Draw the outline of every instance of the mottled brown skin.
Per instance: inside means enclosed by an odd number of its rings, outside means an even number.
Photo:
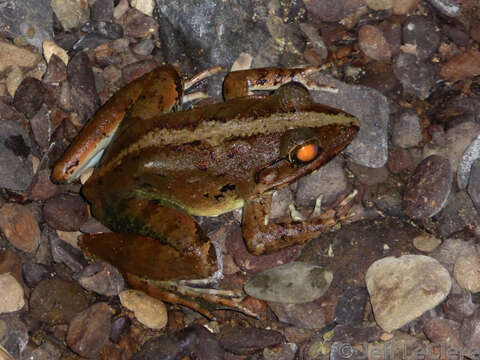
[[[137,111],[147,111],[135,104],[121,125],[95,173],[83,187],[83,194],[91,202],[94,216],[113,230],[124,234],[118,243],[107,236],[85,237],[81,244],[83,251],[109,261],[127,273],[158,280],[205,278],[216,270],[216,259],[213,246],[190,215],[216,215],[244,206],[244,236],[251,252],[258,254],[272,251],[310,239],[334,225],[321,220],[310,220],[304,223],[264,224],[264,216],[268,211],[269,191],[283,187],[316,169],[340,152],[351,142],[358,130],[358,120],[344,112],[313,103],[306,89],[288,84],[264,99],[242,98],[193,110],[156,116],[146,120],[144,116],[137,116]],[[309,118],[319,124],[313,129],[323,151],[309,163],[291,163],[281,156],[280,147],[285,130],[273,130],[278,123],[291,118],[293,128]],[[257,129],[249,134],[235,130],[244,123]],[[200,139],[197,131],[208,124],[209,130]],[[184,144],[176,135],[179,130],[185,138]],[[147,97],[140,96],[144,106],[148,106]],[[155,98],[155,91],[148,90],[149,97]]]

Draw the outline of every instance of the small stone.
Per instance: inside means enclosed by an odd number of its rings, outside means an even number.
[[[34,253],[38,248],[40,241],[40,230],[36,219],[26,206],[12,203],[8,203],[0,208],[0,229],[10,243],[18,249],[28,253]]]
[[[418,236],[413,239],[413,245],[419,250],[425,252],[431,252],[435,250],[442,243],[441,240],[434,236],[427,233]]]
[[[43,208],[43,215],[46,222],[54,229],[66,231],[74,231],[79,230],[82,225],[86,222],[89,216],[88,211],[87,204],[80,195],[66,194],[59,194],[46,201]]]
[[[404,255],[397,258],[393,257],[387,257],[375,262],[369,267],[365,278],[377,324],[385,331],[390,332],[401,327],[411,321],[417,318],[443,301],[449,293],[451,286],[451,280],[448,271],[435,259],[421,255]]]
[[[158,25],[155,20],[151,17],[144,14],[136,9],[129,9],[126,13],[123,18],[123,24],[125,31],[125,35],[137,38],[145,38],[150,36],[158,31]]]
[[[421,162],[409,180],[403,199],[403,210],[406,215],[414,219],[428,218],[437,214],[445,205],[451,190],[452,180],[453,175],[448,160],[438,155],[432,155]]]
[[[467,191],[472,200],[473,203],[477,210],[480,211],[480,160],[476,160],[472,165]]]
[[[460,330],[460,336],[463,341],[464,345],[471,349],[478,349],[480,346],[480,315],[477,310],[473,316],[464,319]]]
[[[154,50],[155,45],[153,40],[151,39],[142,39],[138,44],[134,46],[133,51],[135,53],[139,55],[146,56],[152,53],[153,48]]]
[[[0,314],[8,312],[18,311],[25,305],[23,289],[21,285],[13,276],[8,273],[0,274],[0,294],[3,294],[0,298]]]
[[[293,262],[263,271],[258,273],[244,284],[244,291],[249,295],[265,301],[269,301],[285,303],[304,303],[312,301],[322,296],[328,289],[333,278],[332,272],[321,267],[301,262]]]
[[[394,0],[393,13],[396,15],[405,15],[410,12],[414,10],[418,5],[420,1],[421,0]]]
[[[40,80],[30,77],[26,77],[22,82],[15,93],[13,104],[18,111],[24,113],[27,118],[31,119],[37,112],[41,107],[44,101],[44,94],[46,93],[46,89]]]
[[[84,310],[88,307],[89,300],[85,291],[78,284],[57,278],[51,279],[44,279],[34,288],[31,294],[29,304],[30,314],[33,318],[52,325],[69,323],[78,313]]]
[[[367,56],[375,60],[382,61],[386,61],[390,60],[391,56],[391,52],[389,44],[382,31],[378,28],[374,26],[370,25],[363,25],[360,29],[358,35],[358,40],[360,48],[365,54]]]
[[[362,287],[352,287],[349,288],[341,294],[336,305],[334,315],[334,320],[336,324],[353,325],[359,324],[362,322],[365,309],[365,306],[367,302],[367,293],[366,288]]]
[[[442,304],[442,308],[447,318],[461,322],[464,319],[469,317],[477,310],[477,305],[473,303],[472,298],[472,294],[468,291],[460,289],[462,290],[458,293],[452,293],[447,297],[446,301]]]
[[[462,256],[458,257],[454,267],[454,275],[455,279],[461,287],[473,293],[480,292],[480,258],[475,253],[470,255]]]
[[[50,4],[55,14],[65,30],[70,30],[78,27],[88,20],[89,14],[88,1],[82,0],[51,0]]]
[[[416,113],[407,111],[398,116],[393,123],[392,132],[392,141],[395,145],[403,148],[407,148],[411,147],[418,146],[422,138],[422,130],[420,124],[420,119]]]
[[[435,83],[435,71],[433,65],[428,62],[424,62],[413,55],[405,53],[400,53],[394,60],[394,74],[401,83],[405,91],[422,99],[427,98],[430,94],[430,92]]]
[[[0,73],[8,69],[12,66],[17,66],[21,68],[33,68],[40,62],[41,58],[40,54],[29,49],[13,45],[8,42],[4,41],[0,41]]]
[[[469,146],[465,150],[459,162],[457,172],[457,183],[460,190],[464,190],[467,186],[471,171],[472,165],[476,160],[480,159],[480,134],[478,134]]]
[[[96,0],[94,4],[91,7],[91,19],[94,21],[104,21],[109,22],[112,20],[113,16],[114,0]]]
[[[422,16],[409,16],[403,24],[403,31],[402,35],[404,44],[415,49],[415,54],[418,59],[423,60],[430,59],[437,50],[440,40],[440,34],[435,29],[433,22],[431,22],[430,18]]]
[[[348,165],[348,167],[360,182],[366,185],[374,185],[382,183],[386,181],[389,175],[388,170],[384,167],[374,168],[363,166],[350,162]]]
[[[80,274],[76,275],[76,278],[80,285],[86,289],[107,296],[111,296],[118,295],[124,288],[125,284],[122,276],[116,268],[107,263],[94,263],[85,268]]]
[[[299,328],[310,329],[322,329],[326,324],[325,315],[322,307],[314,302],[302,304],[286,304],[273,302],[269,302],[269,306],[281,322],[293,325]]]
[[[144,14],[149,16],[152,17],[154,8],[155,6],[155,0],[133,0],[131,1],[131,5],[134,9],[135,8]]]
[[[112,321],[111,328],[110,336],[109,337],[111,341],[118,344],[121,340],[122,335],[126,333],[130,328],[131,324],[131,321],[129,317],[125,315],[123,315],[116,318]]]
[[[408,150],[401,148],[394,147],[390,147],[389,151],[389,158],[387,163],[387,167],[390,172],[394,174],[398,174],[408,170],[413,170],[414,166],[413,158],[411,154]]]
[[[24,262],[22,267],[23,277],[26,285],[32,288],[36,286],[40,281],[46,278],[50,275],[50,272],[46,269],[44,265],[36,263],[29,261]]]
[[[43,53],[47,63],[50,62],[51,56],[54,55],[58,56],[63,62],[66,66],[68,63],[69,58],[66,51],[55,43],[56,42],[50,41],[45,41],[43,44]]]
[[[464,52],[454,56],[449,60],[443,64],[440,70],[440,76],[445,79],[451,81],[456,81],[469,78],[480,75],[480,51],[474,50],[468,50]]]
[[[448,237],[454,233],[467,229],[475,229],[480,226],[480,216],[468,194],[464,190],[451,195],[443,211],[437,215],[436,221],[438,222],[437,230],[442,237]]]
[[[461,11],[461,3],[455,0],[429,0],[430,3],[439,11],[445,15],[451,17],[456,17],[460,15]]]
[[[264,329],[223,326],[219,336],[220,345],[226,350],[235,354],[244,355],[255,353],[255,352],[271,346],[277,345],[283,342],[283,335],[277,331]]]
[[[119,293],[120,300],[123,306],[134,312],[136,319],[146,326],[153,329],[160,329],[164,328],[168,320],[166,307],[165,307],[164,303],[147,295],[142,292],[134,290],[126,290]]]
[[[97,356],[100,351],[107,343],[111,327],[111,317],[113,310],[105,303],[101,302],[93,305],[73,318],[69,325],[66,341],[70,348],[83,357],[91,358]]]
[[[424,327],[424,332],[428,339],[434,343],[441,344],[450,348],[459,349],[463,348],[463,342],[461,341],[459,329],[460,326],[454,321],[446,319],[438,318],[433,318],[426,323]]]
[[[18,66],[14,65],[13,64],[8,73],[6,82],[8,94],[12,97],[14,97],[17,90],[20,85],[24,79],[24,75],[22,71]]]

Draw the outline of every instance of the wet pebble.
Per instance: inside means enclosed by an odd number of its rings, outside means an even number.
[[[34,288],[31,294],[29,302],[30,308],[30,313],[33,318],[52,325],[69,323],[73,319],[75,315],[87,308],[89,303],[89,298],[84,290],[78,284],[57,278],[51,279],[44,279]]]
[[[84,357],[91,358],[96,356],[105,345],[107,343],[111,327],[111,322],[112,308],[105,303],[101,302],[93,305],[84,311],[76,315],[70,322],[66,339],[68,346],[78,354]]]
[[[40,242],[40,231],[37,220],[32,212],[25,206],[12,203],[8,203],[0,208],[0,229],[10,243],[18,249],[28,253],[32,253],[36,251]]]
[[[322,296],[328,289],[333,278],[332,272],[324,268],[317,266],[301,262],[293,262],[277,267],[265,270],[256,274],[244,284],[244,289],[247,294],[262,300],[285,303],[304,303],[312,301]]]
[[[453,176],[449,161],[441,156],[437,155],[432,155],[422,161],[418,166],[408,183],[403,198],[403,210],[405,214],[411,218],[416,219],[428,218],[433,216],[439,212],[445,205],[451,190],[452,180]]]
[[[402,0],[400,1],[394,1],[393,13],[396,15],[405,15],[414,10],[418,5],[420,1],[421,0]]]
[[[151,17],[144,14],[136,9],[129,9],[122,18],[122,23],[125,31],[125,35],[136,38],[145,38],[157,32],[158,28],[158,25],[155,20]]]
[[[133,52],[139,55],[145,56],[150,54],[154,48],[155,46],[154,41],[151,39],[142,39],[142,40],[132,48]]]
[[[122,335],[126,333],[130,328],[131,324],[131,321],[129,317],[125,315],[122,315],[112,320],[111,327],[111,331],[109,337],[111,341],[118,344],[120,342]]]
[[[386,181],[389,175],[387,168],[383,166],[378,168],[374,168],[362,166],[354,163],[349,163],[348,167],[360,182],[366,185],[373,185],[382,183]]]
[[[27,69],[35,67],[39,63],[41,59],[41,55],[29,48],[16,46],[6,41],[0,41],[0,71],[2,72],[8,69],[13,66],[17,66],[21,68],[27,68]]]
[[[446,318],[458,321],[462,321],[463,319],[472,315],[478,306],[472,302],[472,294],[465,290],[460,289],[460,292],[450,293],[446,300],[442,305],[442,308]]]
[[[480,259],[478,255],[474,253],[469,255],[459,256],[456,261],[454,267],[454,272],[453,274],[458,284],[463,288],[473,293],[480,292]]]
[[[32,185],[30,188],[30,193],[27,197],[31,200],[45,200],[52,197],[56,195],[60,192],[62,192],[63,187],[55,184],[50,180],[51,170],[49,169],[44,169],[36,172]]]
[[[136,319],[146,326],[153,329],[160,329],[164,328],[168,320],[166,307],[163,302],[160,301],[149,296],[142,292],[134,290],[124,290],[119,295],[122,305],[126,308],[134,312]]]
[[[86,261],[81,251],[73,246],[64,239],[62,239],[56,234],[50,234],[50,244],[52,256],[54,261],[56,262],[65,264],[72,272],[78,272],[82,270],[86,265]]]
[[[420,16],[409,16],[403,24],[402,33],[403,41],[406,46],[410,46],[415,48],[415,54],[418,59],[425,60],[431,58],[436,51],[440,42],[440,34],[436,30],[434,25],[428,17]]]
[[[473,316],[465,318],[462,323],[460,331],[460,335],[466,347],[478,349],[480,346],[480,315],[477,310]]]
[[[301,245],[295,245],[270,254],[259,256],[252,255],[247,249],[241,231],[239,230],[231,234],[226,241],[226,247],[228,251],[232,255],[237,266],[241,269],[247,272],[257,272],[290,262],[297,258],[301,251],[302,247]]]
[[[418,116],[415,112],[405,111],[400,114],[394,121],[392,125],[392,140],[393,144],[402,148],[407,148],[417,146],[422,139],[422,132],[420,124],[420,120]]]
[[[391,57],[391,52],[389,44],[382,31],[378,27],[371,25],[363,25],[360,29],[358,35],[358,40],[360,49],[365,53],[365,55],[372,59],[380,61],[388,61]]]
[[[99,98],[95,86],[94,74],[88,56],[85,52],[79,52],[71,59],[67,67],[67,77],[71,92],[71,97],[76,100],[72,103],[79,115],[81,123],[84,123],[92,117],[100,104]]]
[[[125,284],[122,276],[118,270],[110,264],[97,262],[86,267],[81,273],[77,274],[75,278],[81,286],[88,290],[107,296],[111,296],[118,295],[124,288]]]
[[[40,80],[30,77],[26,77],[22,82],[15,93],[15,96],[13,100],[13,104],[18,111],[24,114],[28,119],[32,118],[41,107],[44,101],[44,96],[46,92],[46,88]]]
[[[96,0],[94,4],[91,7],[91,12],[90,16],[93,21],[111,21],[113,16],[114,1],[112,0]]]
[[[423,234],[418,236],[413,239],[413,245],[419,250],[423,252],[431,252],[435,250],[442,242],[440,239],[430,234],[426,233]]]
[[[433,318],[428,321],[424,326],[424,332],[427,338],[434,343],[441,344],[450,348],[461,349],[463,345],[460,334],[460,324],[459,324],[452,320],[440,318]]]
[[[44,265],[30,261],[24,261],[22,267],[23,277],[26,285],[32,288],[36,286],[40,281],[48,277],[50,273]]]
[[[456,81],[476,76],[480,74],[480,51],[472,50],[468,50],[464,52],[454,56],[449,60],[443,64],[440,70],[440,76],[445,79],[451,81]]]
[[[136,62],[128,65],[122,68],[122,76],[125,82],[129,83],[130,82],[149,72],[158,66],[158,65],[154,60],[148,59],[147,60]]]
[[[341,294],[336,305],[334,315],[334,319],[335,323],[339,324],[350,325],[360,324],[362,322],[367,301],[367,296],[368,294],[366,288],[358,286],[348,288]]]
[[[463,256],[467,256],[473,253],[477,252],[475,245],[470,241],[466,241],[459,239],[449,238],[444,240],[442,244],[433,252],[429,255],[436,259],[451,272],[453,272],[454,265],[458,257]]]
[[[457,183],[460,190],[463,190],[467,187],[473,163],[480,158],[480,132],[473,140],[472,142],[465,150],[459,161],[457,172]]]
[[[96,34],[104,37],[109,40],[113,40],[121,38],[123,35],[123,29],[121,25],[114,23],[102,21],[89,21],[82,26],[81,31],[85,33],[92,34]]]
[[[415,55],[404,53],[400,53],[394,60],[394,74],[401,83],[405,91],[410,94],[417,96],[421,99],[427,98],[430,94],[430,92],[435,83],[435,72],[432,64],[418,59]]]
[[[54,229],[66,231],[76,231],[88,220],[88,212],[87,205],[80,195],[66,194],[59,194],[46,201],[43,208],[43,215],[46,222]]]
[[[202,326],[198,325],[194,325],[170,334],[152,338],[143,345],[141,350],[131,358],[134,360],[159,360],[182,359],[192,356],[197,359],[221,360],[225,359],[225,352],[220,346],[215,336]]]
[[[472,165],[467,191],[471,198],[477,210],[480,211],[480,160],[476,160]]]
[[[449,293],[451,286],[451,280],[448,271],[435,259],[421,255],[404,255],[397,258],[393,257],[387,257],[375,262],[369,267],[365,278],[377,324],[386,331],[390,332],[403,326],[412,320],[417,318],[443,301]]]
[[[269,348],[265,348],[263,352],[263,360],[295,360],[296,358],[299,347],[296,343],[286,343],[285,344],[281,344],[277,346]]]
[[[52,0],[50,3],[53,11],[65,30],[70,30],[78,27],[87,21],[89,17],[89,10],[88,3],[81,0]]]
[[[4,273],[0,275],[0,294],[3,294],[0,298],[0,314],[19,310],[25,305],[24,296],[24,292],[22,286],[10,273]]]
[[[220,330],[219,339],[220,345],[226,350],[235,354],[243,355],[252,354],[265,348],[268,347],[280,344],[284,341],[282,334],[277,331],[264,329],[236,327],[225,326]]]
[[[414,165],[414,161],[412,155],[408,150],[402,148],[394,147],[389,148],[389,158],[386,166],[390,172],[394,174],[398,174],[408,170],[413,169]]]
[[[269,306],[281,322],[295,326],[299,328],[312,329],[318,329],[322,328],[326,325],[325,316],[322,307],[314,302],[302,304],[286,304],[273,302],[269,302]]]
[[[461,3],[455,0],[429,0],[430,3],[440,12],[447,16],[452,17],[457,17],[461,12]]]
[[[480,131],[480,124],[468,121],[469,122],[463,122],[449,129],[444,133],[435,134],[432,141],[424,146],[423,151],[423,156],[427,157],[433,154],[441,155],[449,160],[452,170],[457,170],[459,165],[460,160],[465,151],[471,144]]]

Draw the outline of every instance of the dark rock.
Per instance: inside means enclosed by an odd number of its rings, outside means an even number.
[[[52,54],[52,55],[48,64],[47,69],[42,79],[44,83],[51,84],[57,84],[61,82],[66,80],[66,65],[56,54]]]
[[[158,26],[153,18],[144,14],[137,9],[131,8],[124,15],[121,20],[123,25],[126,36],[137,38],[145,38],[150,36],[158,31]]]
[[[100,263],[96,262],[88,266],[80,273],[75,276],[75,279],[86,289],[107,296],[111,296],[118,295],[124,288],[125,284],[122,276],[118,270],[108,263]]]
[[[224,351],[221,349],[215,336],[202,326],[198,325],[194,325],[171,334],[153,338],[146,342],[140,351],[133,356],[131,360],[161,360],[182,359],[188,356],[193,356],[198,359],[204,359],[219,360],[224,359]]]
[[[68,243],[59,239],[55,232],[50,235],[51,245],[51,250],[52,256],[55,262],[65,264],[73,272],[78,272],[83,270],[87,263],[83,256],[82,252]]]
[[[75,315],[87,308],[89,301],[86,292],[77,284],[57,278],[51,279],[43,279],[33,290],[30,299],[30,313],[33,318],[47,323],[52,325],[69,323],[73,319]]]
[[[480,213],[480,160],[476,160],[472,165],[470,175],[467,191],[472,200],[475,207]]]
[[[443,157],[438,155],[431,155],[420,163],[410,179],[403,197],[403,208],[406,215],[414,219],[420,219],[432,217],[440,211],[445,205],[451,190],[453,176],[449,161]]]
[[[359,30],[358,36],[359,46],[361,50],[365,53],[365,55],[375,60],[382,61],[386,61],[390,60],[391,56],[391,52],[390,47],[382,31],[378,27],[371,25],[363,25]]]
[[[76,99],[73,104],[79,116],[82,123],[84,123],[91,118],[100,105],[99,97],[95,88],[95,82],[93,73],[88,56],[85,52],[79,52],[69,61],[67,68],[67,78],[70,85],[72,99]]]
[[[304,2],[310,16],[319,21],[332,22],[336,22],[342,19],[347,16],[351,11],[352,13],[360,6],[361,2],[355,1],[349,1],[323,0],[319,1],[315,0],[306,0]]]
[[[451,81],[456,81],[476,76],[480,74],[480,51],[475,50],[471,49],[456,55],[443,64],[440,70],[440,76],[445,79]]]
[[[125,82],[125,83],[129,83],[143,75],[155,69],[158,65],[154,60],[147,59],[142,61],[132,63],[122,68],[122,76]]]
[[[469,34],[464,30],[466,29],[461,28],[458,26],[452,26],[447,24],[443,24],[441,27],[443,32],[444,33],[458,46],[463,47],[467,47],[467,46],[469,42]]]
[[[427,98],[430,94],[430,92],[435,83],[435,72],[432,64],[428,62],[424,62],[420,60],[414,55],[404,53],[400,53],[394,60],[394,71],[395,75],[402,85],[405,91],[422,99]]]
[[[368,294],[364,287],[352,287],[345,290],[340,296],[337,303],[335,310],[334,317],[334,321],[339,324],[350,325],[360,324],[362,322],[366,303]]]
[[[67,341],[68,346],[81,356],[89,358],[96,356],[105,345],[107,343],[111,327],[111,321],[112,309],[105,303],[100,302],[93,305],[84,311],[76,315],[72,320],[69,325],[66,341]]]
[[[89,21],[82,26],[81,31],[86,33],[99,35],[111,40],[117,39],[123,37],[123,27],[119,24],[103,21]]]
[[[0,314],[0,324],[3,324],[6,328],[5,334],[0,338],[0,343],[7,352],[15,359],[21,359],[23,355],[21,352],[29,341],[29,330],[27,324],[19,318],[20,312],[13,312],[13,313]]]
[[[44,101],[44,96],[46,89],[40,80],[30,77],[26,77],[22,82],[17,89],[13,100],[13,104],[17,110],[23,113],[28,119],[32,118],[41,107]]]
[[[56,194],[64,192],[65,187],[53,184],[50,179],[51,171],[50,169],[44,169],[37,172],[32,183],[28,197],[31,200],[45,200],[56,195]]]
[[[53,13],[49,0],[19,0],[12,2],[6,2],[2,4],[2,11],[0,11],[0,22],[2,25],[1,32],[9,38],[14,39],[21,36],[30,44],[36,47],[41,54],[42,50],[43,41],[52,40],[53,34]]]
[[[293,343],[280,344],[280,345],[269,348],[265,348],[263,354],[263,360],[293,360],[297,359],[297,354],[299,347],[297,344]]]
[[[429,319],[424,326],[424,332],[427,337],[431,342],[436,343],[443,344],[445,346],[457,349],[461,349],[463,346],[459,331],[460,325],[454,321],[446,319],[438,318]]]
[[[127,333],[130,328],[131,324],[131,321],[129,317],[125,315],[123,315],[114,319],[111,324],[111,330],[109,338],[111,341],[118,344],[120,341],[123,334]]]
[[[409,170],[413,170],[414,163],[411,155],[409,151],[405,149],[401,148],[391,147],[389,150],[389,159],[387,165],[388,170],[394,174],[398,174]]]
[[[277,345],[284,341],[282,334],[276,331],[272,330],[253,328],[245,328],[225,326],[222,329],[219,336],[220,345],[226,350],[235,354],[245,355],[254,353],[270,346]]]
[[[273,302],[269,302],[269,306],[281,322],[293,325],[299,328],[312,329],[321,329],[326,325],[325,316],[322,308],[318,303],[313,302],[302,304],[285,304]]]
[[[133,47],[133,52],[139,55],[145,56],[151,54],[151,53],[155,46],[154,41],[151,39],[142,39],[138,44]]]
[[[73,49],[73,45],[78,41],[78,37],[74,34],[69,32],[61,32],[57,34],[56,34],[54,39],[55,43],[61,47],[66,50],[70,50]]]
[[[362,183],[366,185],[373,185],[385,182],[388,178],[389,174],[386,167],[373,168],[369,167],[362,166],[351,162],[348,164],[348,168],[352,171],[358,180]]]
[[[474,348],[478,349],[480,346],[480,313],[477,311],[470,317],[464,319],[461,326],[460,331],[460,335],[463,342],[468,348]]]
[[[431,22],[429,18],[422,16],[409,16],[403,24],[403,41],[406,46],[414,46],[416,51],[416,57],[420,60],[426,60],[432,57],[438,47],[440,40],[440,34],[435,29],[435,25]]]
[[[461,321],[465,318],[470,316],[473,314],[477,307],[472,301],[472,297],[470,292],[464,290],[458,293],[452,293],[448,296],[446,300],[442,305],[443,310],[447,318],[457,321]]]
[[[23,273],[23,278],[27,286],[32,288],[36,286],[40,281],[46,278],[50,275],[50,271],[43,265],[31,261],[24,262],[22,267]]]
[[[111,21],[113,17],[114,1],[115,0],[96,0],[94,4],[92,5],[90,9],[91,13],[91,19],[94,21],[103,21],[107,22]]]
[[[412,111],[405,111],[400,114],[395,120],[392,125],[392,141],[394,145],[404,148],[418,146],[422,138],[422,131],[420,123],[420,119],[416,113]]]
[[[76,231],[88,220],[88,212],[87,205],[81,196],[70,194],[59,194],[46,201],[43,208],[43,215],[45,220],[52,228],[65,231]]]
[[[31,118],[30,122],[35,140],[41,148],[46,149],[50,142],[50,136],[52,132],[52,125],[50,119],[50,112],[44,103],[40,110]]]

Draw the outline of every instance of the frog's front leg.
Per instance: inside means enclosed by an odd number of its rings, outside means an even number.
[[[326,87],[317,84],[309,78],[310,75],[325,69],[330,65],[323,65],[321,66],[313,66],[302,68],[281,68],[273,67],[252,69],[236,71],[231,72],[225,77],[223,87],[223,93],[226,100],[252,95],[254,91],[272,91],[289,82],[297,82],[302,83],[308,90],[325,90]]]
[[[183,92],[205,78],[224,70],[220,65],[201,72],[185,82],[181,73],[173,65],[163,65],[135,80],[117,92],[98,110],[94,116],[85,126],[77,137],[64,154],[57,162],[52,173],[52,179],[58,183],[74,181],[89,168],[94,166],[99,160],[104,150],[109,144],[128,111],[140,119],[146,119],[175,110],[184,102],[206,97],[208,96],[200,91],[185,96]]]
[[[250,252],[256,255],[260,255],[276,251],[289,246],[297,244],[302,244],[333,228],[337,224],[343,222],[351,216],[347,213],[351,205],[351,201],[355,196],[357,192],[353,192],[346,197],[338,201],[317,217],[317,212],[313,211],[313,216],[303,221],[297,221],[277,223],[271,223],[268,218],[270,210],[271,198],[271,194],[267,194],[259,198],[251,200],[245,202],[243,210],[242,229],[245,241]]]

